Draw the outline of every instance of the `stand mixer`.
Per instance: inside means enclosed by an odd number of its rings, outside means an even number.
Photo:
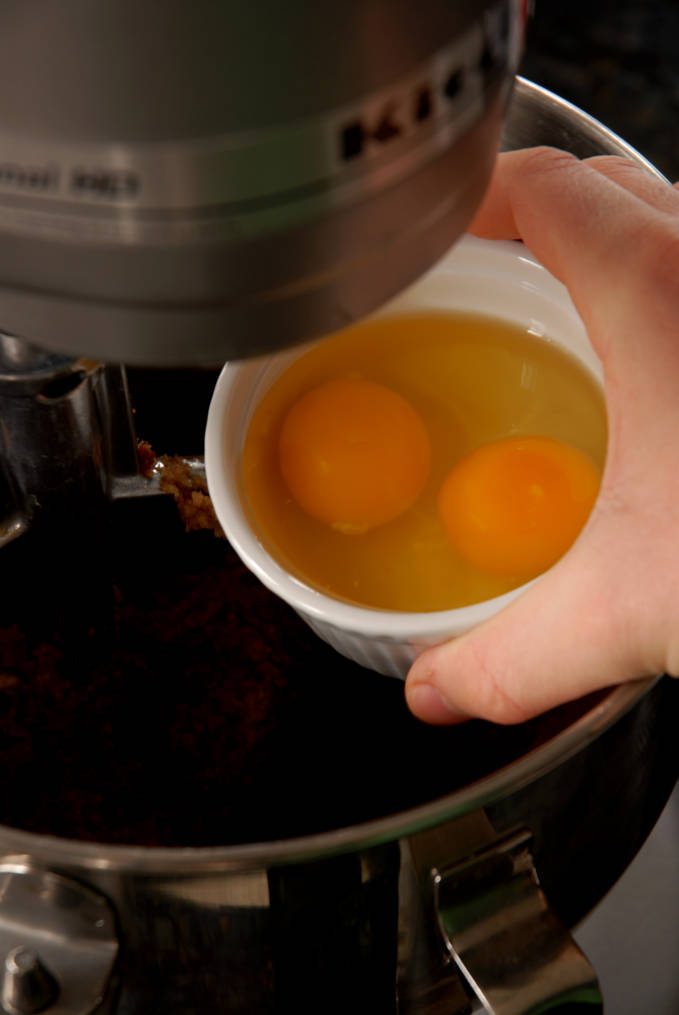
[[[91,361],[170,367],[217,366],[230,357],[249,356],[340,328],[383,302],[427,268],[460,235],[486,187],[520,50],[522,20],[514,0],[452,4],[434,0],[416,9],[405,1],[313,5],[181,3],[107,5],[71,0],[67,4],[5,5],[0,22],[0,401],[6,505],[2,541],[15,539],[37,515],[68,499],[70,512],[86,501],[142,494],[149,488],[138,477],[125,369]]]
[[[68,598],[70,619],[95,610],[111,506],[149,505],[160,487],[140,468],[136,432],[157,444],[146,423],[174,416],[180,431],[201,435],[211,372],[229,358],[256,355],[342,327],[382,303],[428,268],[464,230],[485,190],[500,140],[520,51],[524,16],[516,0],[348,0],[343,4],[179,2],[10,1],[0,13],[0,542],[22,586],[3,595],[55,613]],[[320,826],[255,838],[156,840],[76,834],[37,820],[37,800],[16,792],[19,821],[0,814],[0,1010],[15,1015],[41,1011],[60,1015],[301,1011],[428,1013],[522,1012],[520,997],[507,1000],[504,975],[518,960],[513,930],[527,925],[547,947],[526,945],[529,1001],[552,1003],[564,982],[585,992],[588,1012],[600,1001],[591,969],[566,933],[625,868],[661,808],[673,782],[672,688],[661,682],[650,689],[627,687],[521,730],[466,729],[455,734],[467,760],[450,786],[445,733],[437,736],[425,795],[381,800],[383,812],[370,810],[381,789],[367,796],[356,817],[336,813],[335,801],[310,798]],[[518,82],[504,143],[557,143],[582,155],[630,151],[604,129],[533,86]],[[497,917],[510,923],[507,953],[477,962],[477,926],[456,920],[456,898],[476,890],[483,875],[484,905],[495,905],[497,876],[515,900]],[[394,682],[367,687],[382,712],[386,696],[396,704],[392,750],[398,758],[408,720]],[[569,815],[589,788],[603,799],[594,828],[573,834]],[[337,785],[353,770],[356,786],[381,768],[373,756],[373,723],[365,720],[370,773],[342,761]],[[146,528],[134,528],[139,556],[165,533],[152,513],[142,511]],[[455,973],[452,951],[487,984],[485,997]],[[125,819],[133,809],[141,766],[116,802]],[[304,644],[318,670],[346,665],[319,648]],[[16,549],[38,544],[36,571],[26,574]],[[533,859],[560,921],[552,917],[538,883]],[[198,799],[200,787],[190,784],[176,811]],[[52,739],[40,778],[49,783]],[[385,763],[384,792],[392,785],[393,763]],[[380,717],[383,752],[390,723]],[[363,672],[341,673],[361,686]],[[622,777],[631,802],[613,785]],[[426,781],[415,771],[410,789]]]

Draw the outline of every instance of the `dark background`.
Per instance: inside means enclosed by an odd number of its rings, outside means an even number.
[[[594,116],[630,143],[673,181],[679,179],[679,0],[534,0],[526,41],[526,50],[520,71],[522,75],[550,89]]]

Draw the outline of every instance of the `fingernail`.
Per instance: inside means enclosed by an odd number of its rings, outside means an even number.
[[[451,707],[445,699],[433,685],[425,683],[419,683],[411,687],[406,685],[406,700],[409,708],[418,719],[431,724],[446,725],[463,722],[469,717]]]

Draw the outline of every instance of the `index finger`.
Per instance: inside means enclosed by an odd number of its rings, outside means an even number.
[[[469,230],[489,238],[521,238],[542,264],[566,285],[602,359],[623,349],[629,360],[645,359],[644,338],[650,330],[659,341],[671,322],[671,343],[676,344],[676,321],[679,314],[679,289],[677,285],[677,264],[679,260],[679,196],[675,190],[640,167],[617,160],[581,161],[567,153],[545,147],[501,154],[487,194]]]
[[[535,178],[554,169],[560,177],[573,172],[579,181],[585,177],[581,169],[594,169],[606,179],[658,210],[679,215],[679,193],[660,178],[628,159],[616,156],[596,156],[581,162],[568,153],[545,147],[503,153],[499,155],[488,191],[469,228],[470,232],[486,238],[515,239],[523,238],[521,229],[526,223],[518,224],[515,215],[515,205],[522,189],[535,186]]]

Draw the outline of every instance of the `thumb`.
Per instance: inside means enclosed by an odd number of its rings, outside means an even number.
[[[503,724],[521,722],[548,709],[602,687],[640,676],[646,668],[635,651],[628,624],[611,589],[617,584],[605,562],[612,559],[596,539],[583,536],[560,562],[500,613],[467,634],[425,652],[416,660],[408,676],[405,689],[408,706],[417,718],[433,724],[448,724],[475,717]]]

